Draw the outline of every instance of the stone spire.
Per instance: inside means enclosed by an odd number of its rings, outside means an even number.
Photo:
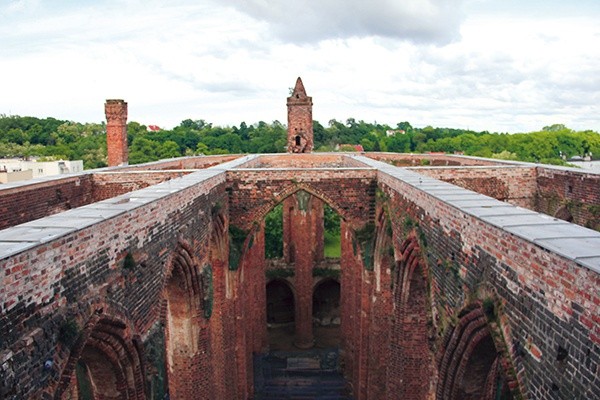
[[[290,153],[307,153],[312,152],[314,144],[313,140],[312,101],[312,97],[307,96],[302,80],[298,77],[293,91],[290,97],[287,98],[288,116],[288,140],[287,151]]]

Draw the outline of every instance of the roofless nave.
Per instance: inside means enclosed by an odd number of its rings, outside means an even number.
[[[593,399],[600,393],[600,232],[583,227],[600,228],[600,174],[569,169],[446,155],[312,153],[312,102],[299,79],[288,101],[288,154],[186,157],[127,167],[126,131],[127,105],[121,101],[106,101],[109,162],[116,166],[63,177],[4,185],[0,190],[0,397],[8,399],[141,399],[162,398],[167,391],[172,399],[248,399],[265,395],[263,370],[255,367],[256,356],[269,352],[268,318],[275,320],[283,298],[290,301],[286,318],[293,320],[292,338],[298,348],[312,348],[316,341],[315,310],[320,303],[336,304],[340,366],[348,385],[347,399]],[[265,259],[264,216],[278,204],[283,204],[283,259]],[[338,260],[323,257],[323,211],[326,204],[341,216],[341,255]],[[278,298],[272,286],[288,294]],[[295,367],[287,359],[287,374]],[[418,168],[425,157],[431,164]]]

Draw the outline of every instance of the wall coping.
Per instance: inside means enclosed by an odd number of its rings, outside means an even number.
[[[354,156],[357,160],[378,169],[382,173],[399,180],[451,206],[488,224],[492,225],[539,247],[559,255],[595,272],[600,274],[600,232],[599,232],[540,213],[506,203],[495,199],[409,170],[405,168],[398,167],[362,156]]]

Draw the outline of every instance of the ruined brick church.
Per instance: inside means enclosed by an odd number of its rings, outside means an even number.
[[[270,354],[270,323],[283,319],[291,323],[295,355],[316,351],[321,305],[329,304],[327,319],[337,328],[337,370],[345,380],[344,396],[326,398],[436,400],[473,399],[600,399],[600,174],[550,166],[460,156],[378,153],[313,153],[312,102],[299,78],[288,100],[288,141],[286,154],[185,157],[132,166],[127,163],[127,102],[108,99],[106,108],[109,168],[0,186],[0,399],[272,399],[264,388],[267,377],[257,360]],[[283,256],[273,261],[265,257],[265,216],[279,204],[283,211]],[[332,208],[340,217],[340,257],[324,257],[324,207]],[[282,370],[292,375],[294,367],[289,358]]]

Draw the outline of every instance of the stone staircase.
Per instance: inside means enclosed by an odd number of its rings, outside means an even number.
[[[337,349],[316,349],[304,351],[276,351],[255,356],[254,360],[255,380],[255,400],[282,400],[286,399],[295,400],[352,400],[351,392],[348,384],[342,375],[339,366],[339,354]]]

